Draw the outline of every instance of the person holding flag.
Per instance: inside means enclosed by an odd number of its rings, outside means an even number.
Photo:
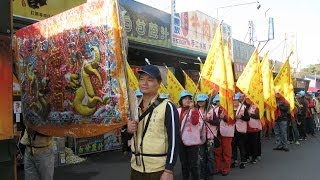
[[[274,150],[278,150],[289,151],[289,149],[287,143],[287,129],[288,125],[287,122],[292,120],[290,119],[294,117],[295,104],[294,93],[293,83],[289,59],[292,54],[292,51],[289,56],[287,58],[284,64],[281,68],[276,77],[274,80],[274,87],[276,92],[277,104],[276,117],[274,129],[275,133],[277,147],[274,148]]]
[[[160,179],[173,180],[174,175],[173,174],[174,167],[178,156],[179,138],[180,140],[178,125],[178,112],[173,103],[166,99],[159,98],[158,92],[162,80],[159,69],[153,65],[145,65],[138,73],[140,74],[139,79],[139,87],[143,95],[138,103],[139,109],[139,120],[132,120],[127,123],[129,133],[133,134],[138,138],[132,138],[131,149],[132,153],[131,164],[131,180],[141,180]]]
[[[188,90],[183,90],[180,94],[179,104],[181,108],[178,108],[180,123],[180,130],[182,143],[179,149],[179,155],[181,163],[182,171],[182,176],[184,180],[189,179],[191,173],[191,179],[195,180],[199,180],[199,166],[198,161],[199,145],[203,145],[205,138],[201,138],[202,132],[201,134],[201,129],[203,125],[203,121],[200,122],[200,118],[198,109],[194,107],[193,101],[192,99],[193,97]]]
[[[237,93],[236,93],[234,98],[235,118],[235,132],[234,137],[232,143],[232,157],[233,163],[232,161],[231,168],[232,168],[236,167],[238,163],[237,158],[238,160],[238,153],[237,149],[239,148],[241,161],[239,165],[240,169],[244,169],[247,162],[246,152],[247,134],[247,123],[250,119],[249,115],[248,110],[250,106],[246,106],[244,100],[240,100],[241,96],[243,96],[244,95],[239,92]]]
[[[247,128],[248,146],[248,152],[250,153],[251,157],[251,163],[253,164],[257,163],[257,157],[261,155],[261,147],[260,136],[260,132],[262,129],[262,124],[260,120],[259,111],[259,110],[256,105],[253,104],[251,100],[247,98],[245,103],[249,108],[248,112],[249,114],[250,119],[249,119]]]
[[[290,116],[289,105],[283,100],[282,100],[280,95],[277,91],[276,95],[277,103],[276,117],[274,129],[276,141],[276,145],[278,145],[272,150],[279,150],[288,152],[289,150],[287,142],[287,123],[289,118],[290,120]]]
[[[213,179],[214,171],[214,139],[217,135],[217,126],[219,126],[219,120],[215,113],[214,112],[212,107],[210,108],[208,95],[204,94],[205,93],[201,93],[197,95],[197,107],[199,111],[200,118],[202,119],[204,123],[202,129],[205,133],[205,136],[206,140],[204,144],[200,146],[200,178],[202,179],[211,180]]]
[[[230,172],[231,163],[232,151],[232,140],[234,136],[235,126],[232,122],[232,124],[228,124],[227,120],[227,116],[225,111],[220,105],[220,96],[218,93],[213,100],[214,105],[215,103],[214,111],[219,119],[220,120],[219,129],[217,136],[217,137],[220,142],[220,146],[215,148],[214,150],[215,154],[215,161],[216,167],[215,174],[220,174],[220,172],[223,176],[227,176]]]

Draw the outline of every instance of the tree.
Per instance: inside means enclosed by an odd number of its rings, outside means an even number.
[[[303,78],[308,75],[320,75],[320,64],[315,64],[313,65],[309,65],[308,67],[301,69],[302,70],[298,73],[298,77]]]

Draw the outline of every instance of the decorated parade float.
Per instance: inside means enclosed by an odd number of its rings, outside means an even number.
[[[19,30],[16,32],[17,54],[17,59],[22,90],[21,97],[24,122],[40,133],[51,136],[72,140],[74,152],[78,155],[120,148],[120,128],[126,124],[129,104],[128,99],[125,66],[125,45],[119,18],[118,4],[116,0],[92,0],[84,4]],[[57,153],[62,148],[56,147]],[[57,140],[56,144],[63,144]],[[63,158],[64,154],[58,157]]]

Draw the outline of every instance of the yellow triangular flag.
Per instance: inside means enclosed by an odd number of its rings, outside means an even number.
[[[228,117],[229,122],[234,119],[233,99],[234,93],[234,80],[232,70],[231,59],[229,55],[229,48],[227,44],[226,51],[224,51],[222,38],[221,31],[221,25],[217,29],[209,51],[207,56],[206,61],[201,72],[202,77],[204,84],[220,94],[220,106],[225,110]],[[224,55],[227,59],[225,60]],[[230,90],[228,86],[229,86],[230,84]]]
[[[263,90],[264,100],[266,112],[266,119],[271,122],[275,120],[274,117],[274,113],[276,110],[276,100],[274,90],[274,84],[272,70],[271,72],[269,58],[268,53],[266,53],[261,63],[261,68],[263,83]]]
[[[260,65],[258,53],[257,49],[255,49],[243,72],[240,76],[236,84],[237,87],[245,94],[246,98],[247,98],[252,101],[254,105],[256,105],[259,110],[260,119],[262,119],[264,114],[264,104],[263,87],[261,75]]]
[[[206,85],[205,81],[206,80],[202,79],[200,81],[200,92],[204,93],[208,95],[212,94],[213,90],[210,86]]]
[[[228,116],[231,120],[234,120],[234,111],[233,100],[235,92],[235,86],[233,70],[232,65],[232,60],[230,54],[230,45],[228,40],[224,48],[224,55],[225,69],[225,73],[226,73],[224,81],[226,81],[227,85],[227,95],[226,93],[228,112],[227,110]],[[221,95],[220,93],[220,97],[221,99]]]
[[[198,87],[200,91],[201,92],[206,94],[209,95],[211,94],[213,90],[211,90],[213,89],[209,87],[211,86],[206,86],[203,79],[201,77]],[[200,73],[202,70],[204,65],[201,61],[200,64]],[[199,77],[200,79],[200,76]]]
[[[287,58],[287,59],[282,67],[278,73],[278,74],[274,80],[274,85],[275,91],[279,92],[279,93],[282,97],[290,106],[290,112],[293,117],[294,113],[294,107],[295,109],[294,102],[294,91],[292,77],[289,61],[289,58]]]
[[[158,93],[169,94],[167,89],[162,82],[160,85],[160,89],[159,87]]]
[[[126,66],[128,78],[128,82],[129,86],[133,91],[134,92],[139,88],[139,84],[137,79],[128,62],[126,60]]]
[[[178,105],[180,92],[184,90],[183,86],[182,86],[171,71],[167,68],[167,89],[169,93],[170,97],[170,98],[174,103]]]
[[[192,94],[194,94],[195,93],[197,88],[196,85],[193,80],[189,77],[187,73],[183,70],[183,72],[185,79],[185,89],[187,90]]]
[[[215,86],[213,83],[213,81],[217,80],[215,78],[219,77],[221,75],[216,73],[218,72],[213,69],[216,68],[217,70],[216,63],[219,61],[217,60],[223,59],[223,54],[224,54],[223,50],[221,29],[221,25],[219,25],[219,26],[216,30],[211,46],[207,55],[206,60],[201,71],[201,77],[203,81],[204,86],[210,87],[211,89]]]

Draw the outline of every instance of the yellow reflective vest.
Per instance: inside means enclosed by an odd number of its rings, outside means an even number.
[[[154,108],[143,140],[142,139],[142,135],[146,125],[146,123],[150,115],[150,113],[145,116],[138,124],[137,137],[136,142],[133,137],[131,140],[131,151],[132,149],[131,167],[136,171],[148,173],[161,171],[165,169],[166,160],[167,156],[168,142],[167,131],[165,125],[165,117],[166,107],[169,101],[170,100],[163,100],[158,106]],[[137,165],[136,160],[136,156],[139,156],[141,161],[141,166]],[[135,149],[134,143],[137,143],[139,149]]]

